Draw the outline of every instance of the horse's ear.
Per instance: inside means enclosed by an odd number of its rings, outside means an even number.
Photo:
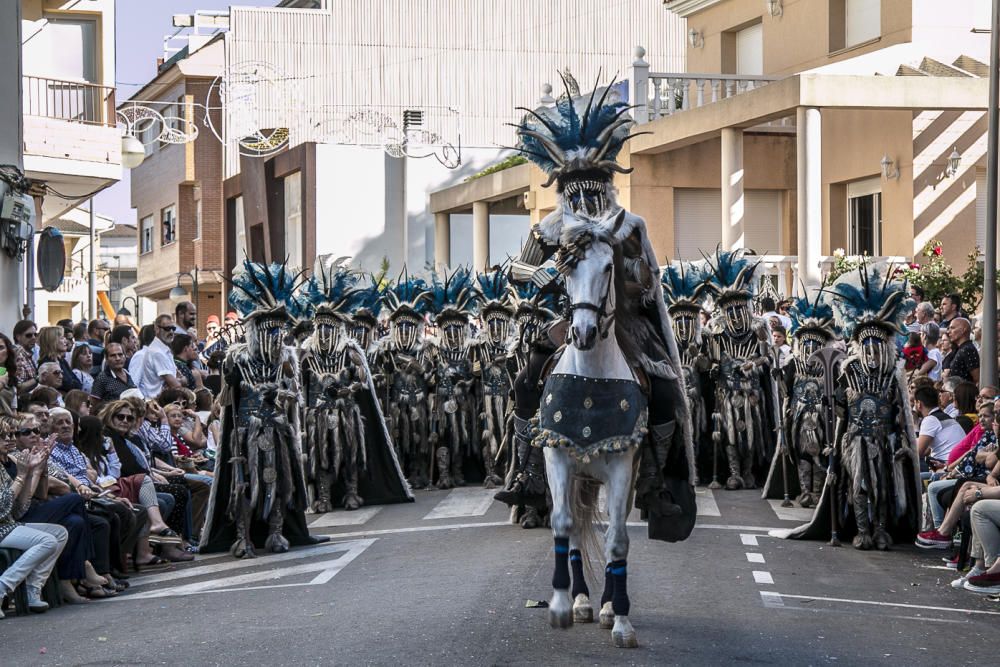
[[[622,208],[617,215],[614,222],[611,232],[612,237],[618,238],[617,237],[624,223],[625,219],[626,212],[624,208]]]

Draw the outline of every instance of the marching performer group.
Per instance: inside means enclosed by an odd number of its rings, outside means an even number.
[[[403,271],[395,281],[354,272],[345,260],[321,256],[307,279],[283,264],[262,265],[247,261],[233,279],[231,302],[243,318],[244,340],[229,345],[224,365],[224,429],[203,549],[228,549],[237,557],[252,556],[259,547],[276,553],[312,541],[303,513],[355,510],[364,505],[413,501],[413,490],[481,484],[512,508],[511,519],[527,528],[543,525],[552,506],[538,424],[543,387],[550,368],[567,344],[586,349],[613,319],[619,343],[640,382],[645,408],[635,483],[636,503],[650,523],[650,537],[684,539],[694,522],[694,481],[729,490],[762,488],[764,495],[818,508],[813,521],[793,536],[852,536],[856,547],[887,549],[893,540],[913,538],[919,516],[919,488],[910,414],[897,363],[902,322],[912,305],[890,266],[868,264],[800,297],[790,306],[792,354],[783,364],[772,339],[772,325],[756,313],[762,261],[752,250],[715,250],[698,259],[657,267],[643,221],[617,205],[611,176],[625,170],[614,161],[631,127],[621,102],[606,102],[606,91],[595,108],[592,94],[582,125],[565,120],[581,111],[578,98],[528,113],[518,127],[519,150],[547,172],[558,190],[558,210],[533,228],[518,260],[478,273],[465,267],[416,277]],[[615,276],[600,303],[570,303],[564,278],[587,254],[598,233],[613,241]],[[580,308],[593,309],[598,326],[583,333],[565,323]],[[845,348],[848,355],[839,361],[822,350]]]

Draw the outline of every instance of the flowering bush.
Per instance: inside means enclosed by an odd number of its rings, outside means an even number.
[[[843,248],[838,248],[833,251],[834,263],[827,275],[826,280],[828,284],[834,281],[843,274],[856,270],[861,264],[864,258],[857,256],[848,256]]]
[[[943,259],[943,245],[935,239],[928,242],[924,247],[920,255],[923,259],[923,263],[915,262],[910,264],[901,271],[901,277],[905,278],[911,285],[918,286],[924,290],[925,299],[934,304],[938,304],[943,296],[954,292],[959,291],[960,279],[954,275],[953,268]]]

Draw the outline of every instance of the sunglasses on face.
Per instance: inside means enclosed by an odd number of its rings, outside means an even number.
[[[29,332],[22,335],[26,338],[37,338],[38,335],[37,332]]]
[[[40,435],[40,429],[36,428],[27,428],[21,429],[16,433],[20,436]]]
[[[116,414],[113,416],[116,421],[118,421],[126,423],[130,423],[134,422],[135,418],[131,415],[121,414]]]

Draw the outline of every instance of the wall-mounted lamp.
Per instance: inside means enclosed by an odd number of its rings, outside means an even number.
[[[688,33],[689,44],[693,48],[700,48],[704,47],[704,38],[702,33],[693,28],[691,28]]]
[[[880,162],[882,177],[886,179],[899,179],[900,173],[898,167],[894,167],[895,164],[893,160],[889,158],[887,154],[885,154]]]
[[[944,174],[946,179],[956,175],[961,164],[961,155],[957,150],[957,148],[953,148],[953,150],[947,159],[947,163]]]
[[[768,13],[772,17],[779,17],[783,14],[782,0],[767,0],[766,4]]]

